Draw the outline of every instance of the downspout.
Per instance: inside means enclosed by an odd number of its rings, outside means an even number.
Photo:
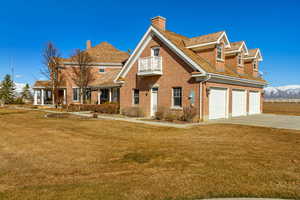
[[[202,104],[203,100],[203,96],[202,92],[203,93],[202,89],[203,85],[203,83],[207,82],[210,78],[211,80],[211,76],[212,75],[208,74],[207,78],[201,81],[200,82],[199,86],[200,84],[199,99],[199,111],[200,119],[203,120],[203,102]]]

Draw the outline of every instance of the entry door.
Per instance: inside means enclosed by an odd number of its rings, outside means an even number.
[[[158,88],[152,88],[151,91],[151,116],[154,116],[157,111],[158,95]]]
[[[215,88],[211,88],[209,94],[209,119],[215,119],[226,118],[227,116],[227,89]]]
[[[246,95],[246,91],[244,90],[233,90],[232,93],[232,116],[234,117],[238,116],[242,116],[246,115],[246,100],[247,102]]]
[[[249,114],[259,114],[261,113],[260,108],[260,92],[249,92]]]

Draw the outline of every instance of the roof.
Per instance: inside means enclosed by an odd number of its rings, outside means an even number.
[[[240,49],[244,42],[243,41],[240,41],[236,42],[231,42],[230,45],[231,43],[231,48],[229,48],[225,49],[225,52],[236,51]]]
[[[38,80],[40,81],[36,81],[33,87],[34,88],[44,88],[51,87],[51,81],[47,80],[48,81],[42,81]]]
[[[89,49],[85,50],[85,52],[89,53],[93,61],[93,62],[106,63],[122,63],[126,61],[128,59],[129,55],[127,52],[121,51],[116,48],[112,45],[107,42],[101,42],[101,43]],[[64,58],[66,59],[61,59],[65,62],[70,62],[73,60],[70,58]]]
[[[121,86],[113,81],[117,76],[121,70],[122,69],[112,69],[98,76],[89,86],[94,87],[112,87]]]
[[[262,59],[263,59],[261,54],[259,48],[255,48],[257,49],[252,49],[248,50],[248,55],[244,57],[246,58],[244,59],[249,59],[258,58],[256,57],[260,58],[257,60],[262,61]]]
[[[185,41],[184,41],[187,37],[178,34],[167,30],[155,29],[158,31],[162,34],[170,41],[175,45],[185,54],[204,69],[206,72],[211,73],[217,74],[230,76],[238,78],[242,78],[252,80],[263,82],[267,82],[266,81],[259,77],[255,77],[249,74],[241,74],[237,73],[237,72],[233,66],[227,65],[226,64],[225,71],[223,72],[217,71],[215,66],[207,60],[198,55],[193,51],[192,50],[185,47]],[[222,32],[217,32],[220,33]]]
[[[221,32],[217,32],[206,35],[199,36],[191,38],[187,38],[184,42],[186,47],[187,46],[191,46],[201,44],[209,43],[218,41],[218,40],[222,35],[222,34],[226,33],[223,31],[219,31]]]

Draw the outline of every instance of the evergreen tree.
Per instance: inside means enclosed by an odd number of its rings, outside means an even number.
[[[1,83],[0,88],[0,99],[3,103],[7,104],[15,102],[14,101],[15,96],[14,95],[15,86],[12,80],[10,75],[6,75]]]
[[[29,84],[26,84],[23,88],[21,95],[22,99],[31,100],[32,98],[32,93],[31,93]]]

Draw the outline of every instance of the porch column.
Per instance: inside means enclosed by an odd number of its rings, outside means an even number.
[[[101,90],[99,88],[98,95],[98,104],[101,104]]]
[[[34,105],[37,105],[37,96],[38,98],[37,94],[37,90],[35,88],[34,93]]]
[[[44,105],[44,89],[42,89],[41,92],[41,105]]]
[[[112,102],[112,88],[110,88],[109,91],[109,102]]]
[[[64,89],[63,92],[63,104],[66,104],[66,89]]]

